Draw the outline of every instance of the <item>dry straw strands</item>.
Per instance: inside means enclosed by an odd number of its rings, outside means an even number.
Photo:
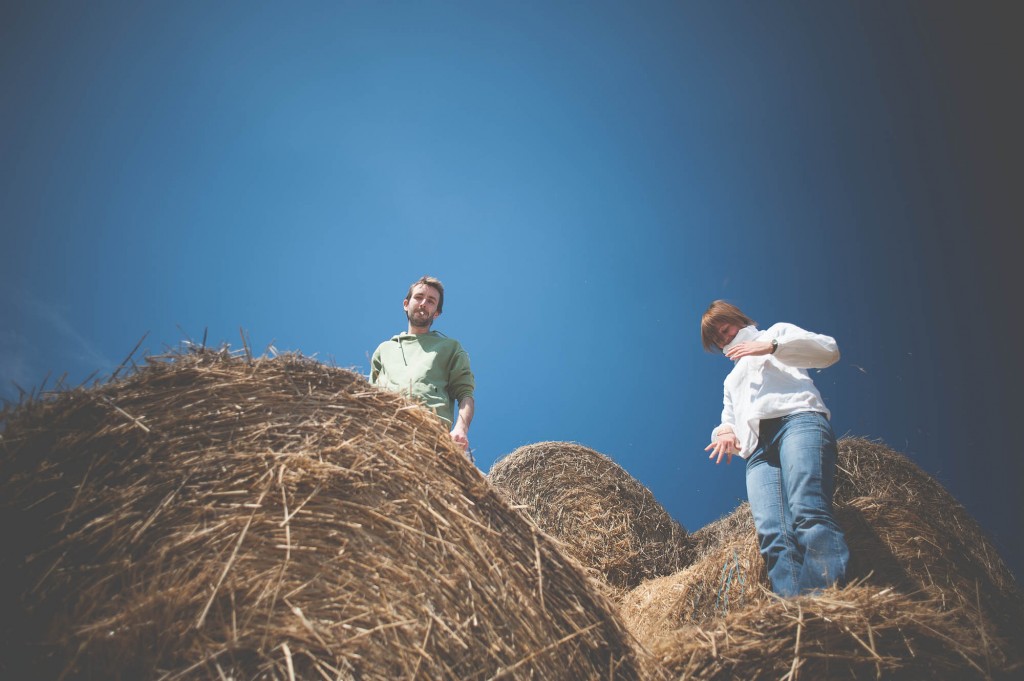
[[[508,505],[453,445],[436,418],[398,396],[371,388],[358,375],[295,356],[264,359],[205,351],[155,359],[128,378],[23,404],[3,414],[0,447],[1,607],[0,674],[3,678],[212,679],[456,679],[527,678],[633,679],[641,673],[619,621],[579,568]]]
[[[672,674],[686,678],[964,678],[1009,679],[1024,674],[1024,608],[1014,580],[978,526],[942,486],[906,458],[878,444],[857,438],[840,441],[836,515],[846,534],[851,553],[851,576],[858,586],[829,591],[823,598],[780,601],[769,592],[749,509],[745,503],[729,515],[690,535],[692,564],[677,574],[646,582],[621,598],[621,617],[640,642],[654,652]],[[785,651],[802,647],[803,656],[790,655],[790,667],[780,663]]]
[[[837,482],[838,515],[851,549],[851,572],[873,584],[892,587],[954,614],[964,628],[979,631],[977,654],[988,659],[993,669],[1016,669],[1024,676],[1024,599],[1015,579],[978,523],[939,483],[904,456],[876,443],[861,439],[845,439],[840,442],[839,476]]]
[[[749,506],[745,502],[733,512],[690,535],[693,562],[681,571],[645,582],[620,597],[620,613],[629,630],[648,647],[683,625],[705,623],[719,619],[732,611],[753,603],[762,603],[769,597],[763,560],[758,553],[757,542]]]
[[[567,442],[543,442],[522,447],[496,462],[488,474],[488,480],[504,494],[513,505],[521,508],[542,529],[562,541],[566,551],[586,566],[593,569],[613,587],[629,589],[646,579],[675,572],[683,565],[686,532],[655,499],[649,490],[608,457],[584,446]]]
[[[651,646],[652,651],[674,678],[710,680],[805,679],[809,681],[828,679],[946,679],[950,681],[993,678],[971,647],[977,641],[964,637],[950,614],[894,591],[858,585],[828,591],[815,598],[782,599],[772,598],[758,604],[745,606],[704,627],[694,625],[677,629]]]
[[[902,456],[874,442],[841,440],[836,515],[847,534],[856,584],[811,598],[780,600],[769,594],[747,505],[688,537],[639,482],[603,455],[572,443],[543,443],[522,448],[494,466],[490,475],[501,495],[463,458],[435,417],[395,395],[370,388],[360,376],[293,355],[270,360],[205,350],[151,360],[148,367],[106,385],[31,400],[0,415],[0,585],[0,674],[3,678],[216,679],[517,679],[758,678],[1013,679],[1024,675],[1024,605],[1013,577],[972,518],[939,484]],[[620,589],[622,620],[568,553]],[[656,658],[638,655],[621,620]],[[502,493],[527,512],[536,525],[509,506]]]
[[[961,504],[937,481],[904,456],[880,444],[863,439],[841,439],[836,494],[837,505],[853,509],[845,515],[849,533],[864,527],[852,517],[860,513],[881,539],[888,535],[893,538],[885,543],[894,553],[900,574],[887,576],[890,580],[909,578],[914,586],[937,586],[944,589],[964,589],[970,594],[966,600],[975,601],[979,588],[984,599],[996,605],[994,610],[1009,608],[1024,617],[1024,599],[1012,574],[982,529]],[[918,561],[929,555],[944,559],[937,573]],[[1017,620],[1018,631],[1024,631],[1024,622]],[[886,566],[863,566],[878,571]]]

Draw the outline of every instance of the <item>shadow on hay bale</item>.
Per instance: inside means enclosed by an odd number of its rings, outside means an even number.
[[[768,586],[764,563],[758,551],[755,531],[749,506],[745,501],[734,511],[690,535],[693,561],[689,566],[673,574],[646,581],[619,598],[620,614],[634,636],[646,646],[684,624],[707,623],[748,604],[764,602],[769,596],[766,590]]]
[[[919,621],[945,627],[935,635],[959,642],[956,657],[966,678],[1008,678],[1022,671],[1021,651],[1024,646],[1024,608],[1014,580],[978,526],[944,488],[905,457],[875,443],[858,439],[841,440],[836,515],[846,534],[851,553],[850,576],[864,590],[890,594],[912,603]],[[619,610],[629,630],[649,649],[658,651],[675,675],[685,670],[676,663],[692,653],[690,649],[669,653],[701,627],[709,630],[737,612],[741,628],[750,628],[745,620],[779,600],[770,594],[748,504],[744,503],[730,514],[690,535],[692,564],[675,574],[646,582],[622,597]],[[901,678],[904,662],[880,664],[887,677]],[[864,600],[857,590],[837,590],[829,597],[839,602],[851,593]],[[907,679],[925,669],[911,664]],[[907,641],[927,633],[916,629]],[[736,668],[735,672],[744,676],[752,670]],[[719,671],[698,678],[717,678]],[[952,673],[941,678],[960,678]],[[770,630],[785,633],[784,627]]]
[[[859,498],[867,497],[877,500],[879,512],[874,514],[875,519],[887,515],[891,522],[896,523],[904,513],[896,510],[886,514],[884,508],[887,503],[894,503],[930,525],[945,538],[942,553],[948,557],[954,557],[970,575],[986,582],[985,587],[999,593],[999,599],[1020,597],[1020,591],[1012,574],[984,531],[970,514],[940,483],[903,455],[875,442],[857,438],[846,438],[840,441],[839,471],[837,476],[836,501],[839,506],[852,504],[861,508],[868,504]]]
[[[231,356],[225,349],[159,358],[126,379],[26,403],[3,413],[0,446],[0,524],[3,528],[0,675],[6,678],[199,678],[336,679],[637,678],[642,674],[629,642],[608,604],[570,559],[502,500],[455,447],[436,418],[398,396],[372,388],[358,375],[295,356],[254,360]]]
[[[613,587],[629,589],[646,579],[675,572],[684,564],[686,530],[663,509],[648,489],[608,457],[584,446],[567,442],[545,442],[521,447],[495,463],[488,474],[488,479],[513,505],[521,508],[543,530],[563,542],[565,550],[587,567],[594,570]]]
[[[1002,641],[1000,648],[1014,664],[1024,664],[1024,597],[1008,568],[980,526],[943,486],[903,455],[863,438],[841,440],[837,497],[840,519],[851,548],[851,574],[878,585],[891,585],[906,593],[933,599],[946,610],[957,610],[974,625],[985,629],[989,637]]]

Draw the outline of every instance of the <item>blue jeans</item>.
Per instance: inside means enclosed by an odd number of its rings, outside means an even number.
[[[829,586],[845,582],[849,553],[842,531],[834,519],[832,508],[837,451],[835,436],[827,418],[822,413],[807,411],[761,421],[758,445],[746,464],[746,485],[759,543],[760,553],[764,557],[773,591],[783,597],[816,592]]]

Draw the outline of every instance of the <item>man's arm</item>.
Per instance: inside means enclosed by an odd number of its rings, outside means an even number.
[[[373,355],[371,361],[371,369],[369,379],[370,384],[375,384],[380,373],[382,367],[381,356],[381,350],[378,346]]]
[[[449,396],[458,401],[458,415],[451,432],[452,439],[466,450],[469,448],[468,431],[475,412],[475,401],[473,395],[475,384],[475,380],[470,367],[469,356],[459,344],[449,366]]]
[[[475,410],[475,400],[473,396],[466,396],[458,401],[458,416],[455,424],[451,432],[451,438],[465,449],[469,448],[468,433],[469,428],[474,416]]]

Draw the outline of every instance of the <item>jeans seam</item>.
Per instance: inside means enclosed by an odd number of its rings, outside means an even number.
[[[784,483],[782,473],[781,461],[780,459],[779,474],[777,480],[777,486],[778,512],[779,516],[778,520],[779,526],[787,552],[786,557],[787,565],[787,569],[790,573],[791,582],[794,587],[799,587],[800,575],[795,566],[794,555],[798,548],[793,543],[796,538],[791,536],[791,531],[786,520],[786,507],[788,504],[788,496],[784,492]]]

